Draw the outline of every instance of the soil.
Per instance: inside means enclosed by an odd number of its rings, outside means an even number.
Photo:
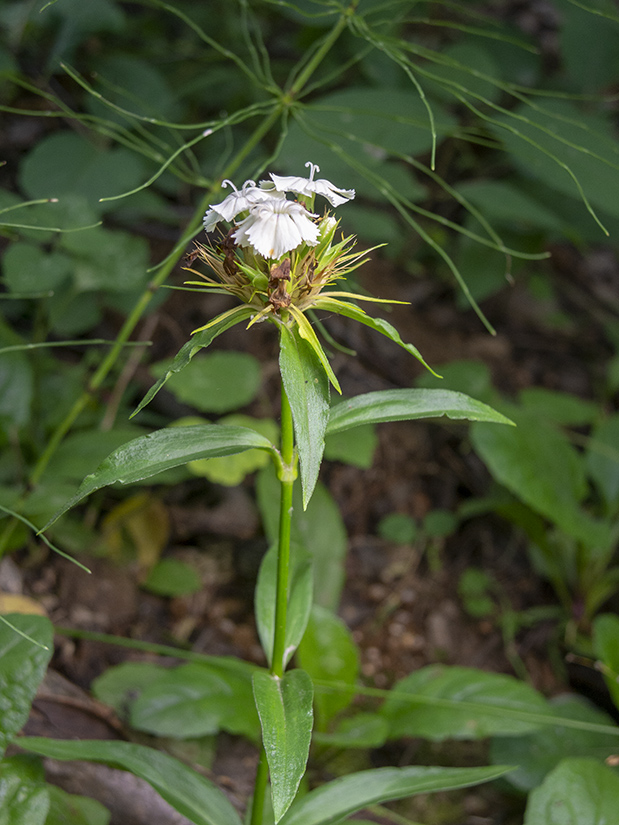
[[[465,521],[454,534],[429,545],[421,541],[402,547],[376,535],[380,518],[395,511],[419,519],[435,508],[453,511],[463,502],[488,490],[489,474],[468,445],[465,425],[416,422],[383,425],[372,468],[364,471],[338,462],[325,462],[321,476],[338,503],[348,532],[347,576],[340,611],[360,649],[362,682],[381,689],[424,665],[439,662],[523,675],[548,696],[567,690],[570,678],[556,621],[539,622],[505,639],[498,616],[476,619],[468,614],[457,591],[461,574],[472,565],[493,575],[513,611],[557,603],[551,589],[531,568],[523,535],[506,523],[491,515]],[[194,481],[162,495],[172,532],[163,555],[192,561],[200,572],[204,588],[195,596],[170,599],[156,596],[140,587],[135,563],[116,563],[105,557],[79,558],[93,570],[90,577],[68,561],[33,547],[2,562],[2,577],[15,591],[35,597],[58,626],[183,647],[208,654],[237,656],[264,665],[253,619],[252,594],[258,563],[266,547],[250,479],[235,489]],[[570,246],[560,246],[544,270],[558,297],[545,306],[532,298],[524,280],[503,288],[483,305],[498,334],[490,337],[472,311],[463,311],[450,284],[428,274],[411,278],[397,263],[375,260],[364,267],[362,282],[372,293],[411,301],[409,306],[396,308],[388,317],[406,341],[412,341],[432,365],[464,358],[480,359],[490,367],[496,386],[509,395],[527,386],[541,386],[591,397],[613,349],[604,334],[605,320],[619,305],[619,270],[616,259],[604,249],[583,257]],[[59,634],[52,667],[35,703],[27,732],[52,737],[144,739],[87,693],[92,681],[109,667],[125,661],[156,661],[155,655],[68,634]],[[333,363],[345,395],[411,385],[424,368],[392,343],[344,319],[335,318],[328,327],[338,342],[357,351],[356,359],[336,352]],[[177,825],[184,822],[147,787],[127,774],[86,764],[70,769],[49,761],[49,778],[68,789],[100,798],[112,810],[112,825]],[[522,821],[523,799],[485,788],[444,796],[421,797],[402,812],[429,825],[514,825]],[[450,742],[440,746],[406,740],[355,757],[362,767],[389,764],[484,764],[484,746]],[[152,360],[175,354],[190,330],[225,307],[221,298],[187,302],[184,292],[175,294],[159,311]],[[257,752],[244,740],[226,735],[218,737],[211,766],[205,770],[242,810],[251,791]],[[277,415],[276,341],[270,324],[246,332],[239,327],[218,339],[219,348],[251,351],[264,365],[264,393],[246,412],[258,415]],[[337,762],[319,762],[312,779],[323,780],[343,769]],[[177,413],[173,397],[161,392],[156,403],[162,411]],[[548,320],[559,309],[570,322],[557,330]],[[141,366],[133,379],[146,390],[152,378]],[[363,816],[377,822],[388,822],[375,810]]]

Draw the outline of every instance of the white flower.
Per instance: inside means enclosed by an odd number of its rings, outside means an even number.
[[[221,202],[210,206],[203,219],[204,228],[206,232],[211,231],[221,220],[232,221],[239,213],[249,210],[250,206],[272,197],[285,197],[272,191],[273,185],[269,182],[268,187],[257,186],[253,180],[246,180],[239,192],[231,181],[225,180],[221,183],[224,188],[229,184],[235,190]]]
[[[304,165],[311,168],[309,178],[304,178],[293,176],[280,176],[269,173],[277,191],[282,193],[288,191],[307,196],[317,193],[326,198],[332,206],[336,207],[355,197],[355,191],[340,189],[325,179],[314,180],[314,174],[320,171],[319,166],[309,162]]]
[[[304,242],[312,247],[318,243],[319,227],[310,219],[317,216],[307,211],[303,205],[276,195],[271,195],[264,199],[249,206],[249,216],[239,223],[232,237],[238,245],[245,247],[249,246],[265,258],[277,259],[287,252],[296,248]]]

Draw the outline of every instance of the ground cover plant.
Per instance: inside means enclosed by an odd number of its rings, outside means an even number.
[[[606,355],[586,386],[496,389],[482,365],[430,358],[410,323],[406,301],[425,291],[422,310],[458,289],[461,316],[489,337],[506,317],[492,310],[507,281],[516,283],[551,339],[563,341],[574,326],[547,256],[573,243],[572,259],[617,233],[615,107],[617,21],[610,4],[481,8],[419,3],[177,4],[57,1],[40,8],[19,1],[0,8],[4,39],[0,60],[6,183],[0,194],[4,238],[0,495],[5,576],[15,558],[31,568],[41,542],[94,568],[92,556],[137,566],[143,589],[177,606],[205,591],[199,565],[167,552],[171,529],[165,489],[210,496],[219,484],[246,491],[254,473],[262,539],[251,555],[258,648],[247,658],[191,650],[191,626],[166,646],[134,635],[132,649],[177,660],[131,660],[99,672],[91,690],[123,720],[113,737],[20,735],[51,656],[53,627],[35,600],[8,592],[3,598],[1,680],[3,749],[0,783],[4,822],[101,823],[111,820],[105,805],[46,783],[43,768],[69,759],[102,762],[140,776],[189,822],[247,822],[383,822],[476,822],[443,792],[502,778],[489,798],[499,822],[611,822],[619,797],[616,772],[617,728],[611,717],[572,695],[549,698],[533,686],[518,637],[523,628],[551,626],[557,672],[562,652],[606,679],[610,713],[617,698],[616,537],[616,304],[608,291],[572,293],[572,308],[585,293]],[[364,550],[380,609],[353,633],[346,622],[347,538],[336,502],[338,472],[322,471],[333,492],[317,481],[323,459],[369,469],[385,422],[445,416],[476,421],[465,439],[497,482],[453,507],[383,509],[374,553]],[[509,675],[442,661],[440,650],[413,668],[397,661],[380,673],[381,649],[358,643],[384,622],[415,651],[405,627],[406,583],[421,563],[437,578],[447,563],[451,537],[488,514],[506,519],[539,576],[550,583],[557,597],[518,611],[493,576],[468,564],[459,579],[459,595],[470,616],[500,629]],[[255,782],[232,800],[207,775],[219,733],[248,740],[259,757]],[[350,321],[372,336],[377,366],[355,387],[354,352],[365,340]],[[86,638],[92,617],[60,632]],[[388,567],[374,561],[388,545],[399,554]],[[139,364],[152,339],[151,377]],[[254,346],[271,362],[270,375],[250,351]],[[380,278],[379,256],[399,277]],[[123,640],[91,632],[91,639],[121,645]],[[127,811],[112,811],[112,821],[130,821]],[[588,60],[587,41],[594,43],[598,60]]]

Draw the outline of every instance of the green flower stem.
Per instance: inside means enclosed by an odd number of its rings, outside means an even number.
[[[296,475],[296,459],[294,447],[294,433],[291,407],[282,381],[281,398],[281,437],[280,460],[277,468],[281,490],[279,526],[274,637],[271,674],[281,678],[285,668],[285,649],[287,613],[290,570],[290,545],[294,480]],[[268,780],[268,765],[264,745],[262,748],[255,781],[252,806],[251,825],[262,825],[265,798]]]
[[[290,566],[290,545],[294,478],[295,473],[294,434],[291,408],[282,382],[281,409],[281,453],[282,467],[280,471],[280,482],[281,488],[276,595],[274,640],[271,673],[282,678],[285,667],[284,659],[285,655],[286,629]]]

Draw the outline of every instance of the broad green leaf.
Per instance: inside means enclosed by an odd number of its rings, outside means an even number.
[[[22,737],[19,745],[26,750],[60,760],[85,760],[103,763],[129,771],[148,782],[170,805],[197,825],[241,825],[241,820],[225,795],[211,782],[183,764],[162,752],[146,747],[122,741],[85,740],[81,741]]]
[[[145,689],[167,674],[168,670],[159,665],[145,662],[127,662],[120,665],[111,667],[93,681],[90,688],[96,698],[113,708],[121,718],[125,718],[131,703],[137,699]]]
[[[156,681],[144,688],[131,707],[130,720],[132,727],[157,735],[178,738],[195,738],[225,730],[231,733],[244,735],[255,741],[258,737],[258,721],[253,704],[250,680],[241,675],[211,665],[198,663],[185,665],[163,672]]]
[[[564,221],[558,216],[509,181],[475,179],[458,185],[456,191],[488,217],[492,224],[498,224],[523,231],[536,231],[545,230],[546,232],[559,233],[564,232]]]
[[[353,698],[360,667],[359,653],[350,632],[343,621],[326,608],[314,604],[306,631],[297,653],[300,666],[307,671],[315,682],[329,681],[338,682],[337,689],[316,688],[315,703],[318,729],[324,730],[334,716],[349,705]]]
[[[614,515],[619,505],[619,415],[615,414],[600,422],[593,430],[588,446],[586,457],[587,469],[604,499],[609,512]]]
[[[270,441],[252,430],[240,427],[228,427],[215,424],[197,426],[161,429],[146,436],[132,440],[115,451],[91,475],[87,476],[73,498],[53,517],[46,527],[53,523],[58,517],[94,491],[114,483],[129,484],[148,478],[164,470],[199,459],[228,455],[254,448],[269,450],[275,449]]]
[[[202,476],[216,483],[228,486],[236,486],[241,483],[246,476],[267,465],[270,460],[269,455],[262,450],[248,450],[237,455],[193,461],[188,464],[188,470],[193,475]],[[240,426],[252,429],[270,440],[273,444],[277,444],[279,437],[279,426],[270,418],[259,419],[240,414],[231,414],[218,420],[218,424]],[[200,423],[200,418],[190,416],[186,423]],[[186,420],[181,418],[181,422],[177,421],[175,426]]]
[[[195,567],[180,560],[172,558],[165,558],[156,563],[143,583],[144,588],[154,593],[165,596],[174,597],[192,594],[200,591],[202,587],[201,579]]]
[[[502,92],[498,84],[486,78],[497,78],[499,74],[498,69],[491,55],[482,47],[470,42],[464,42],[442,48],[440,52],[440,61],[432,66],[432,75],[438,79],[427,83],[428,88],[441,99],[446,98],[448,102],[453,99],[449,84],[454,83],[463,87],[474,95],[494,101],[501,96]],[[441,81],[445,81],[447,85],[444,88]]]
[[[292,540],[311,554],[314,582],[314,598],[317,603],[333,611],[337,609],[344,580],[344,563],[347,547],[347,536],[339,508],[326,487],[319,482],[306,510],[303,510],[300,487],[295,484],[293,500],[294,515],[292,523]],[[275,543],[278,539],[278,528],[280,493],[279,484],[272,467],[267,467],[259,475],[257,481],[258,501],[266,532],[270,542]]]
[[[605,677],[610,693],[617,708],[619,708],[619,616],[605,612],[594,619],[594,629],[593,638],[595,654],[610,671]]]
[[[362,771],[337,779],[311,791],[299,800],[295,801],[282,821],[283,825],[335,825],[350,815],[371,805],[404,798],[416,794],[451,790],[470,786],[493,780],[507,773],[511,768],[505,767],[448,768],[415,766],[400,768],[382,768]]]
[[[326,434],[336,433],[362,424],[439,417],[444,415],[452,420],[467,420],[511,424],[510,420],[490,407],[461,393],[445,390],[417,389],[398,389],[363,394],[334,405],[331,409]]]
[[[283,383],[292,411],[296,443],[299,454],[300,469],[303,492],[303,507],[306,508],[311,498],[318,476],[324,449],[324,436],[329,414],[329,386],[326,374],[311,346],[304,340],[296,329],[281,326],[280,351],[280,367]]]
[[[589,424],[595,421],[600,416],[600,409],[598,404],[567,393],[551,390],[541,387],[528,387],[520,392],[519,400],[527,410],[544,417],[558,424],[568,426],[579,426]]]
[[[375,427],[371,424],[357,426],[353,431],[342,431],[328,435],[325,441],[325,447],[324,458],[339,461],[364,469],[368,469],[372,466],[375,450],[378,443],[378,438]]]
[[[108,293],[132,293],[145,287],[150,276],[147,272],[149,261],[149,247],[145,240],[120,230],[111,230],[101,227],[95,227],[79,232],[65,233],[60,240],[62,248],[73,255],[73,282],[78,293],[99,290]]]
[[[481,362],[468,359],[460,359],[437,366],[441,377],[425,372],[420,375],[415,382],[418,387],[436,390],[442,390],[446,389],[465,394],[489,403],[493,393],[491,374],[487,365]]]
[[[33,385],[34,381],[31,364],[23,352],[16,351],[0,354],[0,430],[6,425],[21,427],[27,423],[30,417],[30,413],[33,396]]]
[[[387,337],[411,354],[431,372],[436,374],[425,361],[419,351],[414,345],[403,342],[398,331],[389,323],[383,319],[370,316],[354,305],[336,298],[320,297],[317,304],[320,308],[329,311],[348,317],[371,328]]]
[[[148,434],[148,429],[135,425],[126,425],[109,430],[91,429],[70,433],[60,445],[52,457],[43,478],[49,483],[57,483],[67,480],[74,483],[79,483],[112,452],[133,439]]]
[[[46,825],[47,818],[50,802],[48,788],[44,781],[44,773],[38,760],[34,760],[30,757],[21,755],[0,760],[0,825]]]
[[[290,582],[287,615],[284,666],[288,663],[303,637],[309,618],[313,597],[313,575],[310,555],[297,544],[291,543]],[[267,660],[271,666],[274,638],[278,545],[273,545],[264,556],[259,571],[255,596],[255,609],[258,632]]]
[[[540,723],[540,716],[548,716],[550,712],[548,704],[540,694],[527,684],[507,675],[484,672],[476,669],[453,666],[432,665],[420,669],[398,682],[390,692],[381,711],[390,723],[390,734],[393,738],[402,736],[421,737],[436,741],[447,739],[477,739],[496,734],[512,735],[526,733],[536,729]]]
[[[577,5],[567,0],[558,0],[557,9],[562,21],[559,32],[562,63],[564,70],[572,83],[579,92],[595,95],[614,82],[619,73],[619,28],[602,15],[595,14],[601,4],[584,2]],[[607,9],[610,13],[616,12],[616,5],[609,3]]]
[[[168,369],[151,388],[133,413],[132,417],[145,407],[166,383],[172,375],[187,367],[191,360],[200,350],[209,346],[215,338],[231,327],[244,320],[248,319],[252,313],[252,309],[246,305],[242,305],[218,317],[205,328],[195,333],[183,346],[174,358]]]
[[[518,766],[509,774],[508,781],[520,790],[528,792],[540,784],[548,773],[565,757],[595,757],[601,762],[616,752],[619,745],[619,728],[614,734],[589,729],[588,725],[614,727],[613,719],[581,698],[573,695],[563,695],[549,701],[558,719],[575,720],[585,723],[582,729],[566,725],[547,726],[528,735],[492,738],[490,754],[491,761],[496,764],[510,763]]]
[[[70,794],[55,786],[49,784],[48,789],[50,801],[50,806],[45,825],[109,825],[110,813],[103,805],[96,800],[88,797]]]
[[[121,193],[137,186],[143,180],[143,163],[137,154],[124,147],[103,150],[72,130],[53,133],[39,141],[20,165],[20,184],[30,198],[62,198],[63,195],[82,196],[90,208],[99,212],[110,211],[111,203],[100,203],[99,199]]]
[[[195,357],[182,371],[169,376],[167,388],[179,401],[194,407],[201,412],[225,413],[245,406],[253,400],[260,386],[261,374],[259,362],[251,355],[247,353],[230,351],[221,351]],[[167,373],[171,363],[167,361],[152,366],[151,371],[155,377],[159,378]]]
[[[316,731],[313,736],[313,740],[319,744],[339,748],[373,748],[382,747],[389,736],[389,726],[384,717],[378,714],[358,712],[352,716],[341,720],[337,725],[333,732]]]
[[[615,217],[619,217],[619,207],[615,194],[619,185],[619,152],[609,119],[588,112],[567,100],[556,100],[545,98],[542,104],[538,103],[535,110],[523,104],[507,115],[500,115],[496,121],[509,128],[515,129],[517,133],[497,128],[496,133],[525,175],[536,177],[562,194],[577,199],[581,197],[577,184],[566,169],[571,170],[593,207],[600,209]]]
[[[53,628],[48,619],[37,615],[12,613],[5,617],[12,626],[0,621],[0,727],[0,753],[2,753],[28,720],[31,704],[38,688],[42,681],[53,651]]]
[[[589,517],[579,506],[586,494],[587,488],[582,457],[562,434],[550,424],[536,416],[515,411],[513,415],[517,428],[497,428],[475,423],[470,431],[473,445],[495,478],[534,510],[552,521],[565,532],[589,546],[607,546],[609,539],[607,526]]]
[[[309,753],[313,720],[312,706],[313,688],[309,675],[302,670],[296,669],[286,673],[280,678],[261,671],[255,673],[253,677],[254,694],[262,728],[263,742],[269,766],[272,799],[275,822],[279,821],[288,809],[294,799],[300,782],[304,774]]]
[[[9,290],[13,293],[30,293],[39,294],[54,290],[62,284],[70,276],[72,264],[71,259],[62,253],[45,251],[39,246],[23,242],[17,242],[10,245],[4,254],[2,262],[4,281]]]
[[[525,815],[524,825],[605,825],[609,825],[617,820],[617,812],[619,808],[619,775],[608,767],[594,759],[580,758],[566,758],[547,777],[541,786],[530,794]]]

